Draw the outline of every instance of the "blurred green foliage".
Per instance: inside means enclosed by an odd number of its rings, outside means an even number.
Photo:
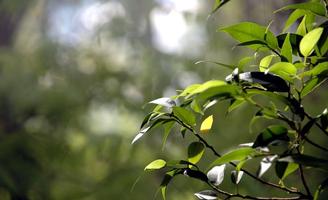
[[[181,52],[173,53],[162,52],[153,45],[154,32],[151,27],[150,14],[156,9],[165,9],[159,1],[146,0],[136,1],[128,0],[114,1],[31,0],[27,1],[0,0],[0,166],[0,199],[31,200],[50,199],[153,199],[161,177],[144,175],[130,192],[135,181],[143,172],[144,164],[158,156],[182,157],[187,155],[180,146],[188,143],[174,136],[170,137],[166,149],[154,156],[153,149],[161,144],[160,137],[155,136],[133,146],[130,144],[148,107],[144,111],[140,109],[146,102],[159,96],[169,95],[189,84],[213,78],[223,78],[229,72],[212,64],[193,64],[199,60],[223,61],[227,63],[238,63],[242,49],[236,48],[232,54],[224,50],[233,44],[232,40],[217,38],[228,38],[215,32],[216,27],[225,23],[230,24],[246,16],[265,24],[270,20],[263,10],[269,4],[261,2],[250,15],[247,11],[256,1],[235,1],[228,5],[226,13],[218,13],[207,20],[212,2],[200,1],[201,9],[182,12],[187,22],[197,27],[195,30],[204,30],[203,42],[200,52],[195,54],[188,54],[193,42]],[[121,5],[116,9],[123,9],[124,14],[116,16],[90,30],[79,22],[77,11],[92,5]],[[175,182],[170,194],[173,199],[194,199],[189,191],[194,185],[200,186],[196,181],[187,183],[182,179]],[[221,142],[225,144],[241,142],[230,136],[229,131],[237,131],[239,127],[247,127],[241,118],[235,118],[235,113],[220,123],[225,125],[232,117],[240,126],[225,127],[223,135],[223,126],[214,127],[222,135]],[[269,1],[272,8],[284,2]],[[245,109],[245,117],[253,111]],[[85,16],[92,21],[93,16]]]

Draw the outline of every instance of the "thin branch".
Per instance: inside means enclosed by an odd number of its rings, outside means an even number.
[[[308,196],[312,198],[311,199],[313,198],[309,188],[306,181],[304,174],[303,167],[300,163],[299,165],[299,169],[301,177],[302,182],[306,191]],[[301,154],[299,148],[297,148],[297,150],[298,154]]]
[[[307,199],[307,196],[302,195],[293,197],[258,197],[247,195],[243,195],[238,193],[234,194],[224,191],[209,183],[207,184],[217,192],[226,196],[225,200],[226,200],[237,197],[240,198],[245,199],[262,200],[292,200],[303,199]]]
[[[305,141],[307,141],[307,142],[315,147],[316,147],[324,151],[328,151],[328,149],[324,147],[323,147],[320,145],[314,142],[308,138],[309,137],[304,136]]]
[[[290,189],[289,188],[280,186],[280,185],[265,181],[264,180],[259,178],[248,171],[242,168],[243,169],[239,169],[249,176],[254,179],[262,183],[263,184],[279,189],[289,193],[297,194],[303,196],[304,196],[304,194],[296,190]],[[206,147],[207,148],[211,150],[217,157],[221,157],[221,155],[217,152],[213,146],[212,146],[204,139],[198,134],[188,125],[187,125],[177,117],[174,115],[172,115],[180,124],[191,132],[202,142],[203,142]],[[235,163],[231,162],[228,163],[235,167],[237,166]]]

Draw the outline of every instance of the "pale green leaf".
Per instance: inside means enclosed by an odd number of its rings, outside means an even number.
[[[261,59],[259,66],[259,70],[262,72],[263,72],[268,69],[269,65],[270,65],[272,60],[275,56],[276,55],[268,55]]]
[[[267,27],[261,26],[255,23],[249,22],[243,22],[238,24],[237,24],[227,27],[220,29],[225,32],[226,32],[232,37],[238,41],[242,43],[244,42],[255,41],[261,41],[265,43],[270,47],[275,49],[278,48],[278,43],[276,38],[272,32],[268,30],[267,31]],[[254,48],[257,49],[264,45],[251,45],[253,49]]]
[[[311,31],[304,36],[300,43],[300,52],[301,52],[303,56],[308,57],[310,55],[318,41],[319,41],[321,35],[323,31],[323,28],[319,27]]]
[[[297,68],[291,63],[287,62],[278,62],[271,66],[268,70],[270,72],[276,74],[280,76],[286,80],[288,81],[292,81],[293,77],[295,76],[297,72]]]
[[[150,163],[146,166],[144,170],[146,171],[147,170],[155,170],[163,168],[166,166],[166,161],[161,159],[156,159],[158,160],[155,160]]]

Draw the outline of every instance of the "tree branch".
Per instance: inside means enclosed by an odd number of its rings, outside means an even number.
[[[296,190],[295,190],[285,187],[280,186],[280,185],[265,181],[263,179],[259,178],[243,168],[239,169],[252,178],[258,181],[263,184],[279,189],[289,193],[297,194],[301,196],[305,196],[304,194]],[[177,122],[191,132],[202,142],[203,142],[206,147],[207,148],[211,150],[215,156],[220,157],[222,156],[217,152],[213,146],[212,146],[204,139],[197,133],[188,125],[186,124],[177,117],[175,115],[171,115],[177,120]],[[237,166],[235,163],[231,162],[228,163],[235,167]]]
[[[301,177],[302,182],[306,191],[308,196],[311,197],[312,200],[313,197],[307,184],[304,174],[303,168],[301,164],[299,164],[299,169]],[[299,148],[297,148],[297,150],[298,154],[301,154]]]
[[[324,147],[323,147],[320,145],[314,142],[308,138],[309,137],[304,136],[305,141],[307,141],[307,142],[315,147],[316,147],[324,151],[328,151],[328,149]]]

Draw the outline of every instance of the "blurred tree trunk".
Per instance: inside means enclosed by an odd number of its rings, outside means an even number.
[[[32,1],[31,0],[27,1],[11,0],[0,0],[0,47],[11,47],[14,41],[16,31],[23,17],[25,12]]]

